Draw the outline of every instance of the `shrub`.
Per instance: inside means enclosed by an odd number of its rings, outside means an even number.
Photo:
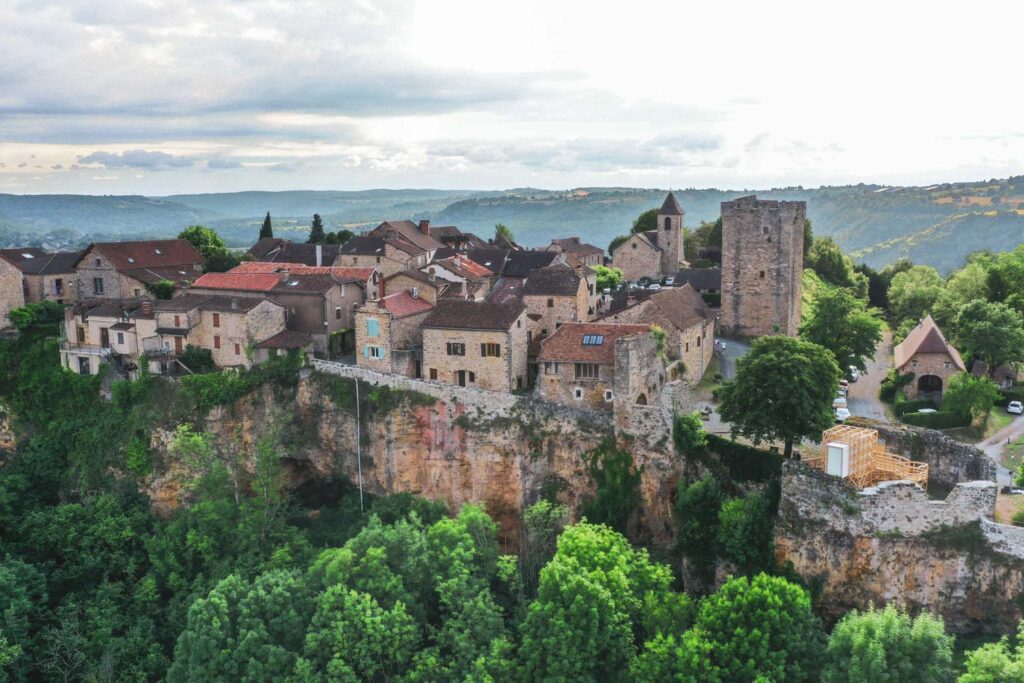
[[[895,404],[894,411],[896,415],[901,417],[908,413],[915,413],[924,408],[934,409],[938,409],[938,406],[934,400],[930,399],[917,399],[913,400],[897,400]]]
[[[892,401],[896,398],[898,391],[911,382],[915,377],[915,373],[898,374],[895,369],[890,369],[887,374],[886,378],[881,382],[879,393],[879,398],[884,401]]]
[[[774,568],[773,555],[773,532],[772,517],[766,497],[759,493],[751,493],[744,497],[731,499],[722,506],[719,512],[719,520],[717,540],[723,559],[730,561],[745,575],[751,575],[761,571],[770,571]]]
[[[728,469],[730,477],[735,481],[756,482],[766,482],[779,479],[781,472],[781,466],[784,458],[780,455],[746,445],[712,434],[707,434],[708,450],[717,455],[724,466]]]
[[[970,425],[971,421],[970,415],[966,415],[962,413],[947,411],[941,411],[933,413],[924,413],[916,412],[908,413],[902,416],[902,421],[907,424],[930,429],[946,429],[964,427]]]

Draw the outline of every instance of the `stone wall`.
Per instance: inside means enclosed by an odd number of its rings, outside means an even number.
[[[847,482],[794,461],[784,464],[776,534],[776,560],[781,564],[791,563],[793,570],[811,584],[819,586],[822,612],[831,620],[850,610],[897,601],[914,613],[927,610],[941,615],[953,632],[1009,633],[1016,628],[1024,601],[1024,530],[990,521],[997,489],[992,481],[959,483],[943,501],[929,500],[923,491],[909,482],[891,482],[859,492]]]
[[[8,315],[11,310],[24,306],[26,302],[22,275],[21,271],[4,259],[0,259],[0,329],[10,325]]]
[[[795,336],[799,328],[803,269],[803,228],[806,211],[806,202],[759,200],[752,196],[722,203],[722,327],[728,335],[755,336],[778,334]]]
[[[901,368],[903,373],[915,373],[915,378],[903,388],[905,396],[910,399],[915,399],[921,397],[918,387],[921,378],[928,375],[936,376],[942,380],[942,390],[947,389],[950,378],[961,372],[947,353],[918,353],[913,356],[906,365]]]
[[[435,328],[423,328],[423,377],[446,383],[458,384],[457,373],[463,370],[466,374],[466,385],[497,392],[510,391],[527,386],[527,332],[525,324],[528,320],[524,311],[508,331]],[[498,344],[500,356],[482,356],[481,344]],[[451,342],[464,344],[464,355],[448,355],[448,346]],[[468,373],[473,373],[472,379]]]
[[[633,234],[616,248],[612,254],[614,267],[621,269],[623,274],[623,279],[627,281],[635,281],[644,277],[655,279],[660,278],[661,258],[661,251],[652,247],[646,239],[639,235]]]
[[[984,453],[974,446],[956,441],[942,432],[901,424],[875,421],[866,418],[856,417],[848,420],[847,424],[876,430],[889,451],[929,465],[929,484],[938,486],[945,490],[953,488],[957,483],[978,480],[996,481],[995,465]]]

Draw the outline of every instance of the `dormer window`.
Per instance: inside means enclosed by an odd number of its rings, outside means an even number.
[[[155,254],[160,255],[162,255],[162,251],[159,249],[154,249]]]
[[[135,263],[135,259],[132,257],[128,257],[127,260],[130,263]]]

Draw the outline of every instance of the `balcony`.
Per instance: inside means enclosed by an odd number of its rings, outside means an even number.
[[[99,345],[75,342],[65,341],[61,343],[61,350],[78,355],[84,355],[97,356],[103,358],[111,356],[112,352],[110,348]]]

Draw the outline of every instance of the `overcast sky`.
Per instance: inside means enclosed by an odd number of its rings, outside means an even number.
[[[0,0],[0,193],[161,194],[255,189],[357,189],[395,187],[494,189],[529,185],[554,189],[594,185],[749,188],[865,182],[915,184],[1024,174],[1024,87],[1020,82],[1024,2],[875,2],[583,1],[545,0],[488,1],[108,0]]]

